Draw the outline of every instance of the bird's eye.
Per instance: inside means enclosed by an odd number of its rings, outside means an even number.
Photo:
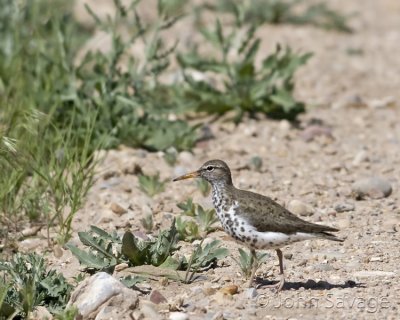
[[[207,166],[206,169],[208,171],[213,171],[214,169],[214,167],[212,166]]]

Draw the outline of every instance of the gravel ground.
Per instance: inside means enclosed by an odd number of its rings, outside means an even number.
[[[358,12],[351,20],[355,33],[349,35],[325,31],[312,27],[266,26],[260,32],[266,52],[271,51],[277,41],[305,51],[311,51],[316,54],[297,76],[297,96],[312,105],[296,126],[280,121],[247,119],[237,127],[222,120],[208,125],[216,139],[200,143],[192,153],[181,152],[175,167],[168,166],[160,153],[150,153],[124,147],[108,152],[98,170],[97,180],[83,209],[79,211],[74,222],[75,231],[87,230],[90,223],[108,230],[138,230],[142,228],[139,220],[148,214],[152,214],[157,228],[165,228],[170,222],[172,216],[179,213],[176,204],[190,197],[207,208],[212,206],[210,199],[202,196],[193,180],[173,184],[170,179],[184,172],[196,169],[206,160],[217,158],[226,161],[232,169],[234,183],[237,187],[267,195],[303,214],[305,219],[339,228],[338,236],[346,240],[342,243],[319,240],[302,242],[283,248],[287,282],[282,292],[276,294],[261,286],[255,292],[246,288],[246,281],[231,256],[219,262],[217,268],[205,272],[207,279],[187,285],[176,283],[147,282],[152,288],[156,289],[168,300],[168,304],[155,305],[146,303],[148,296],[140,295],[141,311],[147,318],[200,319],[343,319],[377,318],[398,319],[400,312],[400,253],[399,249],[400,215],[398,191],[400,182],[400,134],[399,115],[400,57],[397,53],[400,41],[400,2],[396,0],[373,1],[340,0],[329,1],[330,5],[348,13]],[[138,177],[133,173],[136,165],[148,174],[160,172],[162,178],[168,180],[166,191],[152,198],[147,197],[138,187]],[[352,190],[353,183],[369,177],[379,177],[394,190],[387,198],[372,189],[370,196],[360,200]],[[80,266],[67,250],[60,259],[50,254],[49,260],[69,277],[77,274]],[[258,271],[258,282],[265,284],[275,280],[278,273],[277,257],[271,251],[271,255]],[[230,250],[232,256],[237,256],[240,245],[230,240],[221,230],[208,236],[223,240],[223,246]],[[23,250],[41,249],[47,243],[39,238],[26,240],[20,245]],[[262,159],[262,168],[258,172],[248,165],[256,155]],[[232,295],[225,295],[218,290],[236,284],[239,293]],[[113,202],[128,210],[125,214],[117,215],[109,208]],[[360,54],[350,56],[349,49],[359,50]],[[186,243],[182,248],[190,252],[192,246]],[[366,181],[363,187],[368,189],[373,182]]]

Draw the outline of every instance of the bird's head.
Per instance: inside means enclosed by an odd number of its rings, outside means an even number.
[[[207,181],[213,185],[214,184],[222,183],[225,184],[232,184],[231,174],[230,170],[228,166],[224,161],[220,160],[209,160],[202,165],[198,170],[181,176],[174,179],[173,181],[177,181],[186,179],[199,177],[203,178]]]

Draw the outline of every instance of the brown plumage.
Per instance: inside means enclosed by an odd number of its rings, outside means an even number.
[[[248,246],[251,250],[253,261],[253,269],[249,284],[251,285],[257,266],[255,249],[276,249],[278,255],[280,268],[281,280],[275,287],[278,291],[282,289],[284,283],[282,255],[280,248],[294,242],[315,238],[321,238],[341,242],[342,240],[330,233],[339,231],[334,228],[308,222],[298,217],[270,198],[259,194],[235,188],[233,184],[230,170],[226,163],[220,160],[210,160],[205,163],[196,171],[174,179],[176,181],[190,178],[201,177],[208,181],[212,185],[213,193],[213,202],[218,216],[225,231],[237,240]]]
[[[337,241],[343,241],[328,232],[336,232],[340,230],[331,227],[308,222],[296,216],[278,203],[270,198],[259,194],[248,191],[237,189],[233,186],[229,189],[232,195],[239,203],[239,212],[248,219],[249,223],[255,227],[260,232],[266,232],[270,231],[275,232],[280,232],[290,234],[298,232],[302,232],[314,234],[327,239]]]

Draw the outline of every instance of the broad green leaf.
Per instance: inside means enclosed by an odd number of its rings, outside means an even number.
[[[146,259],[144,250],[140,250],[137,244],[137,241],[135,237],[131,232],[127,231],[123,236],[122,241],[122,249],[121,247],[122,254],[126,256],[132,263],[135,266],[144,264],[144,263]]]
[[[86,232],[78,232],[78,235],[82,243],[87,246],[97,251],[105,256],[109,258],[113,258],[114,256],[103,247],[100,243],[102,240],[98,238],[93,237],[93,236]]]
[[[181,267],[182,263],[183,262],[176,260],[178,259],[173,258],[170,256],[168,256],[166,260],[160,265],[161,268],[165,268],[174,270],[178,270]]]
[[[93,268],[101,270],[106,268],[110,266],[110,264],[107,260],[92,253],[82,250],[71,244],[66,244],[66,246],[78,259],[80,263],[88,267],[89,268]]]
[[[129,275],[120,279],[121,283],[123,283],[126,287],[131,288],[137,284],[142,282],[147,279],[146,278],[139,276],[135,276]]]

